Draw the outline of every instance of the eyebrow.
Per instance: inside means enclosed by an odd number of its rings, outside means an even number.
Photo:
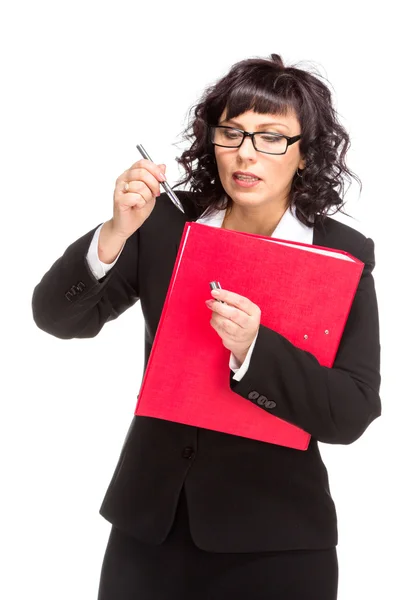
[[[268,123],[264,123],[260,124],[257,126],[258,128],[262,127],[273,126],[281,126],[287,128],[285,129],[289,129],[290,128],[286,125],[282,123],[274,122],[270,122]],[[224,123],[229,122],[236,125],[242,129],[242,125],[237,121],[230,119],[229,120],[225,120],[220,123]]]

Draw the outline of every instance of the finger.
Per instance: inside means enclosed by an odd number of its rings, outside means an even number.
[[[252,318],[241,310],[232,306],[228,306],[225,304],[219,304],[219,302],[215,302],[210,306],[207,307],[212,309],[212,314],[217,315],[222,319],[226,319],[234,324],[241,329],[249,329],[252,324]]]
[[[144,191],[144,185],[148,187],[152,195],[156,196],[160,195],[160,182],[149,172],[145,169],[134,169],[136,170],[126,172],[126,178],[122,183],[123,187],[125,183],[129,183],[129,191]]]
[[[251,317],[246,313],[235,307],[224,304],[214,301],[213,301],[206,305],[215,313],[226,319],[231,321],[243,329],[247,329],[251,323]]]
[[[119,205],[120,206],[138,207],[141,208],[147,204],[147,200],[143,196],[142,194],[132,193],[124,193],[120,202]]]
[[[139,168],[142,168],[153,174],[155,178],[161,181],[165,181],[165,176],[163,171],[160,165],[153,162],[147,159],[143,158],[132,165],[129,171],[135,170]]]
[[[260,310],[259,307],[247,298],[231,291],[223,289],[218,289],[211,292],[214,298],[225,301],[229,305],[234,306],[250,316],[255,316],[258,312]],[[213,293],[214,291],[219,293]]]
[[[132,182],[128,183],[125,181],[119,181],[116,185],[115,190],[116,194],[115,197],[118,204],[133,206],[132,205],[143,202],[145,203],[151,201],[153,198],[153,193],[146,184],[138,185],[142,182]],[[128,185],[128,189],[126,189],[125,185]]]
[[[212,314],[211,324],[212,326],[218,334],[222,337],[226,336],[234,340],[240,337],[242,334],[243,329],[238,325],[232,321],[217,314]]]
[[[134,180],[134,181],[125,182],[121,182],[120,187],[123,192],[127,194],[126,187],[126,183],[128,186],[128,193],[138,193],[142,194],[147,201],[150,201],[152,198],[160,195],[160,191],[157,182],[153,182],[147,181],[148,182]]]

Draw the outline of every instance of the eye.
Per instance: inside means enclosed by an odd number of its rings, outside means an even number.
[[[262,139],[267,142],[280,142],[283,138],[285,136],[277,135],[262,134]]]
[[[225,129],[224,131],[224,135],[230,139],[235,139],[240,137],[241,135],[239,132]]]

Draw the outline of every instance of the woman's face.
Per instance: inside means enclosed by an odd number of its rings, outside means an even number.
[[[300,153],[300,140],[289,146],[285,154],[279,155],[268,154],[256,151],[250,138],[246,137],[239,148],[229,148],[214,146],[215,157],[220,178],[224,190],[237,205],[254,207],[275,203],[286,204],[295,172],[298,167],[302,170],[305,166],[304,160]],[[248,111],[228,121],[225,120],[226,110],[224,110],[217,125],[225,125],[238,128],[249,132],[264,131],[281,133],[288,136],[294,136],[301,133],[300,125],[296,116],[293,111],[284,116],[271,114],[260,114],[253,111]],[[232,177],[235,171],[249,171],[261,179],[259,183],[253,187],[243,187]]]

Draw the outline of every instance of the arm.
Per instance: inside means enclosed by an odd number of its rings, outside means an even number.
[[[129,237],[120,251],[121,242],[108,241],[104,247],[99,246],[97,253],[105,263],[110,255],[114,265],[106,265],[110,270],[99,280],[90,268],[92,255],[91,248],[97,227],[71,244],[60,258],[54,263],[34,289],[32,300],[33,317],[37,326],[51,335],[64,339],[94,337],[107,321],[113,320],[139,299],[138,266],[139,230]],[[117,261],[113,260],[119,250]]]
[[[378,307],[372,271],[375,265],[373,240],[367,237],[362,253],[362,260],[365,265],[332,369],[321,365],[312,354],[296,347],[280,334],[261,324],[247,372],[239,382],[235,381],[231,372],[230,385],[232,390],[259,407],[305,430],[319,441],[328,443],[349,444],[359,438],[371,422],[381,414],[381,404],[379,395],[380,381],[380,349]]]

